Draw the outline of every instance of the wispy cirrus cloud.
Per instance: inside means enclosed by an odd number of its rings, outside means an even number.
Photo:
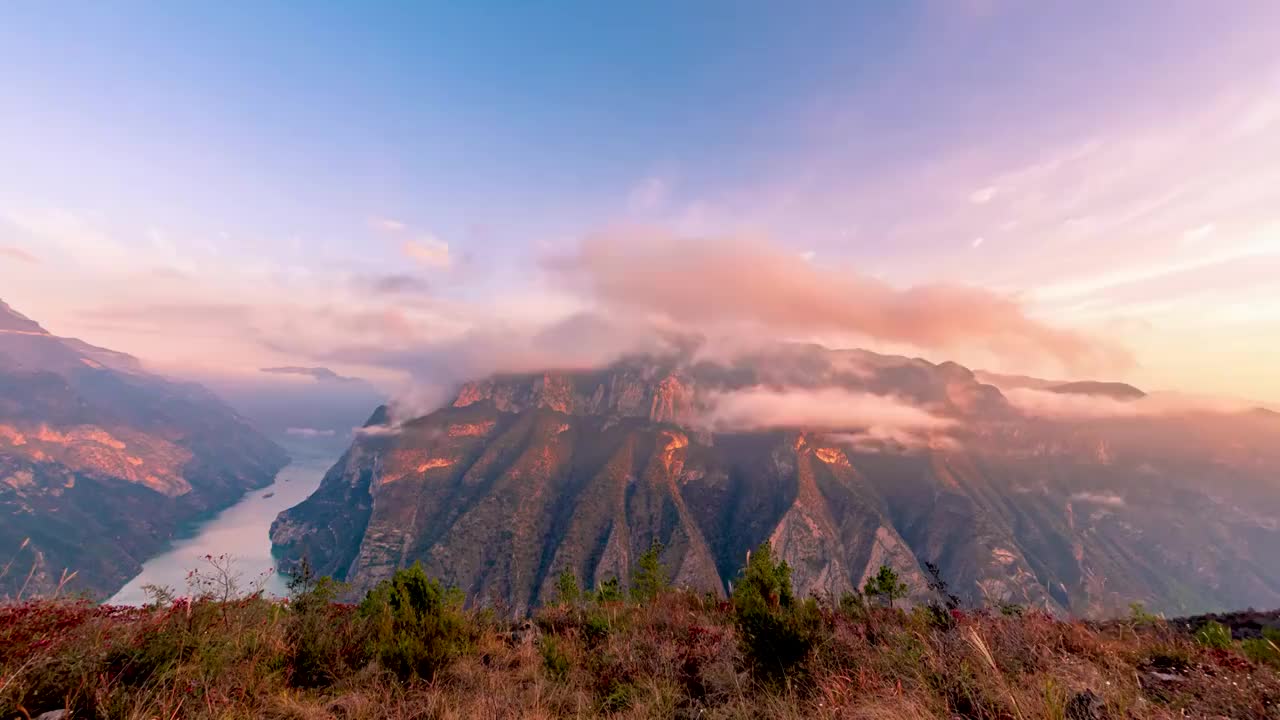
[[[19,247],[13,246],[0,246],[0,256],[8,259],[30,264],[36,264],[40,262],[39,258]]]
[[[387,217],[374,217],[369,219],[368,223],[371,228],[384,232],[393,233],[397,233],[405,230],[408,226],[402,221]]]

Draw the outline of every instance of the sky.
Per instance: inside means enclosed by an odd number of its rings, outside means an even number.
[[[784,339],[905,353],[1004,372],[1127,380],[1145,387],[1280,402],[1280,73],[1280,4],[1272,2],[1031,2],[972,0],[914,2],[388,3],[81,3],[15,1],[0,8],[0,297],[55,332],[138,355],[158,369],[175,374],[251,374],[270,366],[324,366],[395,389],[538,364],[586,364],[652,345],[655,329],[697,332],[719,344]]]

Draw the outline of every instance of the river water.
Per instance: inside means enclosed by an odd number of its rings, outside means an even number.
[[[146,585],[168,586],[180,596],[187,594],[187,577],[192,570],[210,568],[205,556],[230,555],[242,589],[251,589],[260,583],[268,594],[284,595],[287,579],[275,572],[269,536],[270,524],[280,512],[299,503],[313,492],[340,452],[331,454],[310,449],[289,447],[294,461],[279,472],[272,486],[248,492],[234,505],[205,520],[194,523],[175,539],[168,550],[144,562],[140,573],[108,600],[108,604],[141,605],[149,600],[142,587]]]

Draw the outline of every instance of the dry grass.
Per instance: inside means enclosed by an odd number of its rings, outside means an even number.
[[[271,718],[309,720],[524,718],[791,718],[808,720],[921,718],[1064,719],[1074,698],[1085,690],[1098,694],[1109,718],[1231,717],[1280,719],[1280,675],[1274,667],[1249,661],[1237,648],[1216,650],[1200,647],[1189,632],[1163,623],[1094,625],[1061,621],[1032,611],[1018,618],[985,613],[945,613],[877,609],[847,614],[823,608],[819,639],[785,685],[761,681],[737,632],[732,606],[673,591],[647,604],[542,609],[531,622],[504,621],[482,612],[466,612],[463,649],[430,678],[402,679],[378,667],[361,614],[350,605],[294,606],[254,598],[227,602],[183,601],[147,609],[106,608],[62,600],[0,605],[0,718],[26,718],[66,706],[75,718]],[[303,682],[302,666],[320,669]]]

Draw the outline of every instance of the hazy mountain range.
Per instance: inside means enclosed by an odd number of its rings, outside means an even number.
[[[162,550],[181,524],[236,501],[247,490],[267,485],[288,460],[284,452],[213,394],[196,384],[174,382],[146,372],[135,358],[51,333],[0,301],[0,559],[0,597],[49,592],[63,580],[63,572],[75,573],[63,589],[107,596],[139,571],[143,560]]]

